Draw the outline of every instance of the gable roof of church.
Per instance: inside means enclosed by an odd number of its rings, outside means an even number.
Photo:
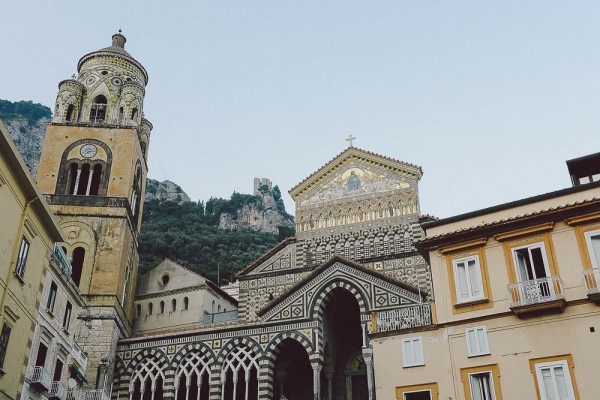
[[[334,170],[349,159],[355,158],[364,160],[370,163],[374,163],[384,165],[388,168],[395,169],[414,176],[419,180],[424,172],[420,166],[395,159],[355,147],[349,147],[343,151],[291,189],[290,188],[289,193],[294,200],[301,194],[328,175],[330,171]]]
[[[406,283],[371,269],[361,264],[338,255],[335,255],[312,271],[308,276],[298,282],[280,296],[272,301],[266,306],[257,312],[257,316],[261,316],[282,302],[307,283],[331,266],[337,263],[341,263],[348,266],[381,279],[390,283],[401,287],[416,294],[420,294],[422,299],[425,299],[428,295],[428,293]]]
[[[246,275],[253,271],[257,267],[284,248],[288,245],[296,242],[296,237],[289,237],[284,239],[268,250],[238,272],[236,275],[238,278]]]

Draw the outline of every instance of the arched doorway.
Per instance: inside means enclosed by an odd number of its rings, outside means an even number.
[[[308,355],[304,347],[297,341],[293,339],[287,338],[280,343],[278,347],[279,351],[274,366],[273,400],[301,400],[313,398],[312,370]]]
[[[323,322],[325,350],[321,392],[324,399],[331,400],[368,400],[368,388],[366,376],[366,368],[361,367],[363,339],[363,331],[360,319],[360,310],[358,301],[347,289],[337,288],[329,293],[323,313]],[[358,367],[353,371],[351,370],[353,365]]]

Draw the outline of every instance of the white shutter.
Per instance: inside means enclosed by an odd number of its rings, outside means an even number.
[[[467,280],[467,270],[465,262],[460,262],[456,264],[459,293],[460,300],[469,299],[469,290]]]
[[[408,367],[422,365],[424,364],[423,359],[423,354],[421,338],[412,338],[408,339],[403,339],[403,366]]]
[[[471,297],[478,298],[482,297],[482,291],[480,274],[480,270],[478,265],[475,259],[468,261],[468,266],[469,278],[471,293]]]
[[[485,326],[480,327],[470,328],[466,329],[466,338],[467,342],[468,356],[471,357],[481,355],[485,355],[490,354],[487,336],[487,331]]]

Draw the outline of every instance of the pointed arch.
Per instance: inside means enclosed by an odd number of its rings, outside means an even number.
[[[215,362],[215,356],[212,350],[204,343],[195,343],[184,346],[174,357],[172,364],[176,369],[174,377],[174,384],[175,398],[182,398],[199,399],[203,400],[208,398],[208,389],[210,385],[212,372]]]
[[[310,317],[322,320],[324,309],[334,290],[339,289],[347,290],[355,297],[358,302],[362,316],[368,314],[369,310],[369,295],[360,287],[345,277],[337,277],[321,288],[314,296],[308,308]]]
[[[155,395],[160,396],[164,393],[167,379],[170,375],[169,363],[168,359],[164,353],[158,349],[154,348],[145,349],[137,353],[132,359],[127,367],[126,377],[128,376],[129,385],[128,389],[131,397],[135,400],[140,400],[145,399],[144,394],[149,390],[155,393],[154,398],[161,398]]]

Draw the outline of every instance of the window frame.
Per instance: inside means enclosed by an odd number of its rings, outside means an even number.
[[[402,348],[403,368],[409,368],[423,366],[425,365],[423,344],[422,337],[411,337],[409,338],[402,339]],[[412,349],[412,356],[414,359],[414,363],[408,364],[406,347],[408,343],[411,343]],[[420,358],[417,357],[414,350],[415,343],[417,343],[420,351]]]
[[[514,264],[516,283],[525,282],[531,280],[533,280],[550,277],[554,275],[550,265],[548,254],[544,241],[540,239],[540,241],[535,242],[518,246],[512,247],[511,248],[512,259]],[[532,279],[522,280],[519,273],[519,269],[517,256],[518,252],[516,251],[526,249],[529,251],[527,252],[532,268],[532,273],[536,276]],[[541,249],[541,253],[544,269],[547,276],[545,277],[538,277],[535,271],[535,267],[532,260],[531,249],[537,249],[537,248]]]
[[[441,254],[445,256],[446,261],[449,289],[452,305],[452,314],[457,314],[489,308],[493,307],[492,297],[485,253],[485,246],[487,242],[487,238],[483,238],[475,240],[445,247],[439,250]],[[459,286],[455,271],[455,261],[459,262],[462,259],[471,257],[477,257],[477,261],[479,266],[479,273],[482,292],[482,297],[476,300],[460,301]]]
[[[46,304],[46,311],[53,315],[54,315],[54,309],[56,305],[56,301],[58,296],[58,285],[53,281],[51,281],[51,283]]]
[[[485,298],[485,294],[481,266],[478,253],[460,258],[453,259],[452,262],[454,277],[456,300],[456,304],[470,303],[486,299]],[[463,263],[465,264],[465,273],[467,277],[467,281],[468,291],[472,293],[468,298],[464,299],[461,297],[460,288],[460,281],[458,271],[458,264]],[[480,296],[472,296],[473,289],[470,284],[471,280],[469,274],[468,261],[472,260],[475,261],[477,280],[480,286]]]
[[[592,243],[591,238],[593,236],[600,236],[600,229],[596,229],[584,232],[584,237],[590,262],[590,268],[600,269],[600,254],[596,255],[594,252]]]
[[[484,373],[488,373],[492,376],[491,385],[493,390],[494,400],[502,400],[502,396],[500,380],[500,372],[498,364],[489,364],[472,367],[461,368],[460,372],[463,385],[463,389],[465,400],[473,400],[471,382],[471,376]]]
[[[548,368],[560,366],[563,368],[566,382],[568,384],[567,389],[569,393],[570,400],[579,400],[578,394],[577,394],[572,371],[572,365],[567,358],[562,359],[548,360],[541,359],[533,363],[533,373],[539,400],[546,400],[548,399],[543,382],[543,378],[541,372],[543,368]]]
[[[20,244],[14,271],[16,276],[18,276],[23,281],[24,277],[27,262],[29,251],[31,247],[31,243],[29,239],[23,234]]]
[[[569,374],[565,374],[570,381],[575,400],[580,400],[580,398],[575,378],[573,358],[571,354],[564,354],[562,355],[537,358],[529,360],[530,371],[533,379],[537,397],[538,400],[544,400],[541,394],[540,386],[536,369],[536,366],[541,364],[543,365],[556,364],[562,361],[566,364]]]
[[[438,385],[436,381],[431,383],[421,384],[396,387],[395,390],[396,396],[396,400],[404,400],[404,396],[405,394],[421,392],[428,391],[430,392],[430,396],[432,400],[439,400],[439,394]]]
[[[487,328],[486,326],[476,326],[478,327],[466,328],[465,331],[465,337],[467,345],[467,353],[469,358],[483,356],[491,354],[488,337]],[[482,329],[484,336],[485,351],[476,352],[475,353],[471,347],[471,342],[469,339],[469,333],[474,331],[478,346],[481,351],[481,343],[479,342],[479,338],[476,332]]]
[[[65,311],[63,316],[63,320],[62,327],[65,332],[69,331],[71,319],[72,315],[73,307],[70,301],[67,300],[65,307]]]
[[[13,326],[5,321],[4,320],[2,327],[0,331],[0,371],[2,371],[8,350],[8,346],[10,341],[10,337],[12,332]],[[5,330],[9,331],[8,332],[5,339]]]

